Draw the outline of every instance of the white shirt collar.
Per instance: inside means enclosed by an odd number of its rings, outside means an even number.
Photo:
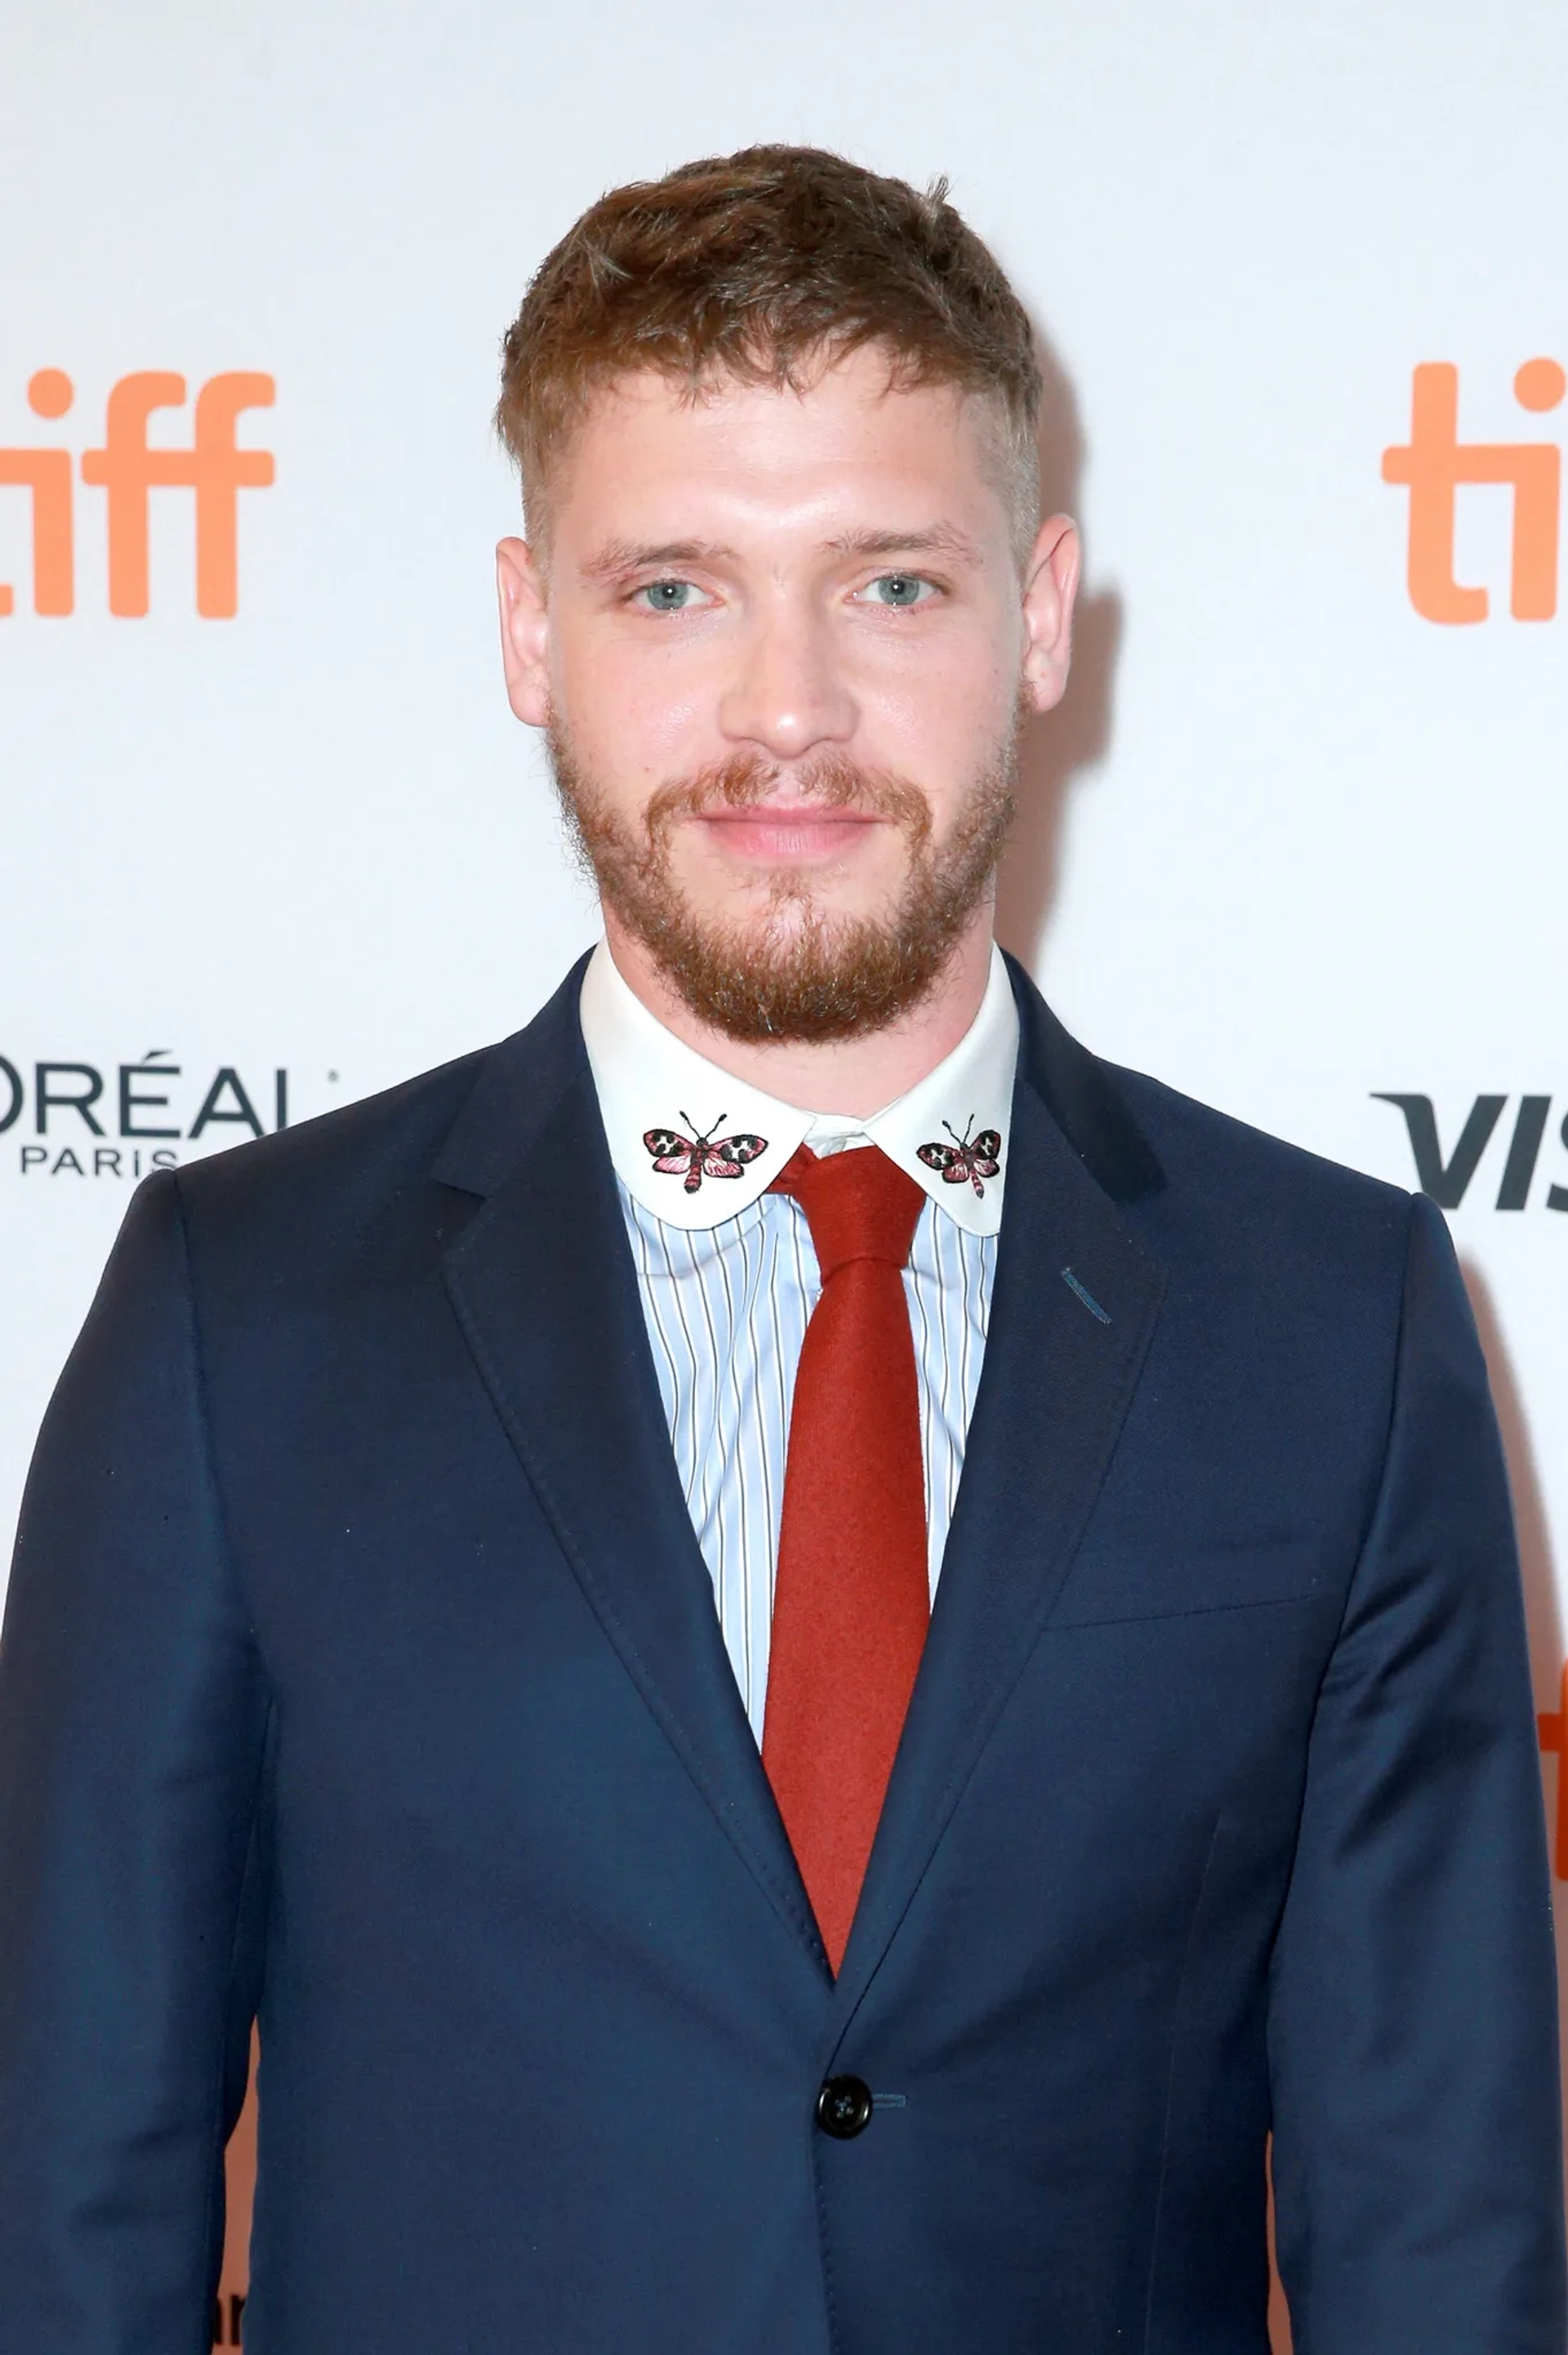
[[[632,1199],[664,1222],[686,1230],[711,1228],[754,1204],[803,1142],[818,1154],[874,1143],[908,1172],[959,1226],[976,1234],[994,1234],[1001,1224],[1019,1032],[1015,1002],[1001,953],[993,944],[987,989],[976,1019],[955,1049],[915,1087],[874,1115],[816,1114],[784,1103],[720,1069],[669,1031],[630,990],[601,941],[589,961],[581,989],[580,1021],[613,1164]],[[704,1140],[713,1154],[727,1138],[741,1141],[726,1157],[737,1174],[715,1177],[702,1167]],[[674,1150],[660,1156],[646,1139],[657,1129],[673,1132]],[[741,1150],[759,1140],[761,1148],[742,1161]],[[687,1191],[694,1157],[700,1183]],[[679,1164],[674,1169],[656,1167],[660,1157]],[[973,1165],[996,1161],[995,1175]]]

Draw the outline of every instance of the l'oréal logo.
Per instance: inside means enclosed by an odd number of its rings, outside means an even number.
[[[1467,1110],[1440,1125],[1435,1100],[1425,1094],[1374,1091],[1374,1099],[1394,1106],[1404,1116],[1419,1188],[1446,1211],[1461,1208],[1496,1137],[1508,1139],[1501,1151],[1495,1209],[1520,1212],[1531,1206],[1531,1189],[1552,1108],[1551,1095],[1483,1093],[1475,1097]],[[1550,1183],[1539,1200],[1547,1209],[1568,1212],[1568,1184]],[[1565,1114],[1558,1134],[1568,1146],[1568,1117]],[[1510,1102],[1515,1105],[1511,1124],[1504,1121]],[[1494,1150],[1489,1158],[1496,1165],[1500,1156]]]
[[[67,1056],[31,1060],[0,1054],[0,1134],[15,1152],[14,1167],[20,1176],[138,1179],[154,1168],[178,1166],[185,1146],[206,1151],[286,1128],[291,1117],[291,1072],[284,1067],[254,1068],[236,1062],[188,1068],[169,1050],[154,1050],[134,1061],[103,1062]]]

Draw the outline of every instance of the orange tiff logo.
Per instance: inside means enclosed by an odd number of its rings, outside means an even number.
[[[1410,441],[1383,452],[1382,478],[1409,490],[1408,586],[1412,604],[1424,618],[1445,624],[1471,623],[1486,620],[1490,605],[1486,589],[1459,585],[1454,575],[1456,496],[1460,485],[1487,485],[1512,487],[1510,613],[1519,621],[1552,620],[1557,610],[1562,459],[1559,445],[1547,442],[1464,443],[1458,440],[1458,370],[1450,364],[1430,363],[1414,368]],[[1546,413],[1560,406],[1568,391],[1568,375],[1556,360],[1537,357],[1519,368],[1512,383],[1516,400],[1526,411]]]
[[[180,448],[150,445],[149,422],[154,411],[185,407],[186,378],[173,371],[149,370],[128,374],[113,385],[108,399],[103,446],[81,453],[82,482],[106,492],[109,609],[116,616],[141,617],[149,612],[150,499],[154,488],[178,487],[195,492],[196,609],[203,618],[230,618],[237,613],[238,491],[272,485],[275,461],[269,452],[238,446],[236,425],[243,410],[272,405],[276,389],[271,375],[250,371],[226,372],[209,378],[196,392],[192,442]],[[22,487],[31,493],[33,607],[40,615],[69,615],[75,608],[74,469],[70,452],[59,447],[0,449],[0,486]],[[58,421],[71,409],[76,390],[67,373],[53,368],[37,370],[27,386],[27,403],[38,417]],[[15,591],[0,582],[0,618],[14,613]]]

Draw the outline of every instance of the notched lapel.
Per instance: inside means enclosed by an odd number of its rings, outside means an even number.
[[[1032,1057],[1028,1008],[1013,1117],[1006,1200],[985,1359],[927,1646],[840,1980],[835,2015],[841,2032],[893,1935],[1001,1712],[1043,1631],[1103,1484],[1146,1358],[1165,1287],[1164,1272],[1131,1235],[1104,1186],[1045,1106],[1037,1034]],[[1162,1181],[1150,1155],[1141,1174],[1148,1186]]]
[[[722,1827],[787,1925],[825,1974],[827,1963],[726,1653],[705,1566],[690,1520],[669,1440],[610,1163],[578,1033],[575,1069],[497,1188],[446,1256],[444,1273],[461,1323],[495,1406],[575,1575],[624,1665]],[[462,1169],[482,1170],[485,1154],[471,1134],[444,1154],[437,1175],[461,1185]]]

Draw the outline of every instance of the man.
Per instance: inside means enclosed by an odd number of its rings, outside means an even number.
[[[1258,1135],[1075,1046],[990,936],[1019,718],[1062,695],[1079,555],[1070,523],[1037,518],[1028,323],[993,260],[944,201],[810,151],[772,148],[696,165],[595,205],[541,269],[507,341],[500,423],[521,464],[529,538],[499,550],[506,682],[518,716],[548,731],[564,804],[601,889],[606,941],[518,1037],[378,1099],[143,1188],[49,1416],[25,1509],[0,1670],[0,2337],[5,2355],[196,2355],[220,2250],[222,2153],[260,2019],[260,2170],[247,2339],[254,2355],[1264,2355],[1267,2138],[1298,2346],[1317,2355],[1559,2355],[1563,2335],[1552,1959],[1534,1740],[1504,1473],[1466,1298],[1436,1209]]]

